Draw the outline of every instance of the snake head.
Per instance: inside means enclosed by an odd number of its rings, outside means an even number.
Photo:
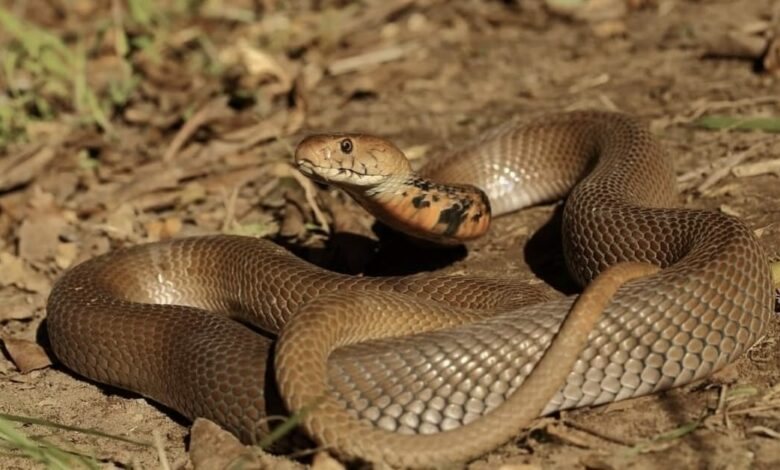
[[[298,146],[295,153],[295,163],[301,173],[315,180],[351,189],[364,189],[377,187],[390,180],[405,177],[411,172],[411,165],[401,150],[389,141],[374,136],[353,134],[334,134],[328,135],[320,134],[307,137]]]

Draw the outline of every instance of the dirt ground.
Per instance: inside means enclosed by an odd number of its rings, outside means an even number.
[[[291,151],[303,135],[316,130],[358,130],[389,136],[419,161],[440,150],[460,145],[480,131],[513,116],[587,108],[625,111],[645,118],[674,157],[684,204],[738,215],[756,232],[770,257],[780,252],[780,138],[769,130],[707,129],[703,117],[772,118],[780,115],[780,3],[773,0],[438,1],[290,2],[235,0],[171,3],[145,16],[120,2],[3,1],[1,13],[54,34],[74,55],[53,49],[79,72],[71,76],[36,66],[20,51],[16,71],[6,65],[0,77],[0,107],[7,107],[0,117],[5,133],[0,143],[0,335],[6,344],[0,359],[0,411],[145,440],[157,434],[173,468],[188,467],[189,422],[138,397],[85,382],[39,355],[46,298],[53,280],[69,265],[116,247],[193,234],[224,232],[270,237],[300,247],[302,255],[322,265],[350,273],[408,272],[433,268],[528,277],[524,246],[555,212],[555,203],[498,219],[488,237],[469,246],[466,256],[454,261],[406,259],[387,269],[370,218],[340,192],[309,185],[289,166]],[[776,321],[767,336],[734,366],[707,381],[662,394],[540,419],[532,431],[469,465],[470,469],[633,468],[767,469],[780,467],[780,337]],[[23,425],[21,431],[95,456],[105,468],[162,468],[156,449],[42,426]],[[0,50],[19,51],[22,46],[8,23],[0,23]],[[38,468],[30,461],[8,451],[0,455],[2,469]],[[332,233],[360,235],[340,242]],[[552,255],[551,268],[561,268],[559,255]],[[550,5],[571,3],[568,11]]]

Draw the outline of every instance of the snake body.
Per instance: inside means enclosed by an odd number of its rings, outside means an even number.
[[[303,425],[312,438],[345,454],[403,465],[427,465],[473,457],[474,449],[458,453],[471,439],[493,447],[505,439],[473,425],[487,419],[520,387],[548,346],[575,299],[548,299],[510,279],[427,274],[386,278],[354,277],[329,272],[304,262],[271,242],[225,235],[158,242],[115,251],[75,266],[56,282],[48,303],[48,330],[54,354],[71,369],[94,380],[138,392],[185,415],[211,418],[250,443],[265,433],[264,418],[272,408],[276,377],[285,403],[293,413],[317,407],[317,396],[305,396],[306,389],[327,386],[327,405]],[[339,184],[387,221],[404,212],[407,221],[397,224],[416,235],[470,239],[485,228],[489,216],[569,194],[563,211],[564,251],[571,275],[584,286],[609,266],[630,260],[661,266],[661,271],[624,284],[609,302],[560,389],[544,408],[544,413],[640,396],[700,379],[734,360],[762,335],[771,316],[772,294],[768,265],[754,235],[737,219],[725,214],[672,207],[675,194],[671,162],[647,129],[634,118],[614,113],[576,112],[508,123],[480,137],[464,149],[432,161],[418,176],[402,165],[385,172],[383,155],[398,151],[383,140],[365,136],[348,136],[353,146],[345,153],[340,135],[305,139],[296,155],[304,171]],[[306,352],[318,349],[338,329],[340,336],[325,365]],[[449,447],[428,459],[426,434],[434,434]],[[243,325],[242,321],[281,337],[273,358],[273,340]],[[442,219],[444,195],[461,204]],[[465,430],[454,443],[446,438],[453,429]],[[312,383],[308,372],[317,371],[323,383]],[[284,394],[303,389],[304,397]],[[360,185],[352,173],[363,173]]]

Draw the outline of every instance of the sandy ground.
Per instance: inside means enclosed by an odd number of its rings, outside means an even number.
[[[590,108],[626,111],[645,118],[675,158],[684,205],[736,214],[755,230],[769,254],[780,253],[779,137],[763,131],[707,130],[696,124],[701,116],[780,116],[780,84],[776,61],[760,56],[777,30],[780,8],[773,0],[693,1],[590,1],[592,8],[568,14],[554,13],[536,1],[498,2],[377,2],[342,8],[284,7],[265,1],[268,11],[249,22],[230,18],[231,12],[254,7],[250,1],[227,2],[220,14],[172,21],[156,59],[140,52],[128,61],[141,82],[127,100],[107,114],[110,127],[74,123],[75,110],[52,98],[59,115],[27,126],[28,137],[5,148],[0,165],[0,295],[6,308],[0,314],[0,337],[40,343],[45,300],[53,279],[71,264],[112,248],[166,237],[223,231],[284,238],[322,265],[349,272],[382,272],[382,259],[347,254],[322,228],[323,220],[336,230],[362,234],[367,247],[374,247],[371,219],[340,193],[319,187],[314,201],[323,213],[319,218],[287,163],[294,144],[312,130],[361,130],[386,136],[419,157],[461,144],[480,131],[513,115]],[[780,353],[776,322],[767,336],[738,363],[709,380],[666,393],[597,408],[572,411],[540,420],[533,430],[470,465],[475,470],[525,463],[517,468],[645,468],[768,469],[780,466]],[[0,361],[0,411],[142,439],[157,432],[174,467],[186,466],[189,423],[143,399],[88,383],[54,365],[21,374],[7,344]],[[489,237],[470,246],[467,254],[446,269],[528,276],[523,246],[548,221],[556,205],[545,205],[497,220]],[[108,468],[160,468],[157,450],[35,425],[21,428],[65,447],[92,453]],[[90,19],[112,14],[79,1],[67,8],[25,9],[15,2],[16,13],[70,41],[78,31],[93,35],[98,23]],[[91,48],[89,86],[102,91],[122,68],[112,54],[110,39]],[[28,459],[0,454],[0,468],[34,468]],[[408,262],[392,268],[405,272],[440,266],[436,259],[424,267]],[[128,26],[128,35],[144,36],[144,28]],[[206,70],[215,60],[224,66],[215,72]],[[552,255],[550,266],[560,268],[560,258]],[[10,169],[28,167],[21,176]],[[208,47],[196,38],[206,34]]]

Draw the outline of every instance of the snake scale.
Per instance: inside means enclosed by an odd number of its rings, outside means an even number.
[[[508,439],[481,425],[502,412],[553,340],[575,297],[548,299],[513,280],[427,273],[400,277],[356,277],[329,272],[301,260],[270,241],[224,235],[168,240],[114,251],[73,267],[56,282],[48,302],[48,332],[54,353],[67,367],[93,380],[140,393],[191,418],[210,417],[247,442],[257,442],[266,431],[264,418],[271,412],[278,387],[289,411],[304,413],[303,427],[312,438],[341,454],[403,466],[425,466],[470,459]],[[418,174],[397,159],[400,150],[380,138],[358,135],[313,136],[300,143],[295,158],[303,173],[339,185],[384,221],[418,236],[471,239],[486,230],[490,217],[563,196],[563,249],[571,276],[584,286],[610,266],[623,262],[648,263],[662,268],[625,283],[613,294],[565,378],[541,412],[606,403],[656,392],[700,379],[730,363],[762,337],[772,313],[772,291],[766,259],[752,232],[736,218],[720,213],[675,207],[674,173],[670,159],[646,127],[634,117],[609,112],[573,112],[507,122],[461,149],[434,159]]]

